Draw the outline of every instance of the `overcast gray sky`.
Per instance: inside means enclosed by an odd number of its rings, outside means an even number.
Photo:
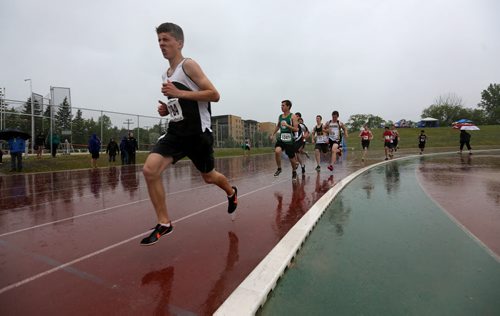
[[[34,92],[47,95],[51,86],[71,87],[73,106],[157,116],[156,102],[161,97],[161,76],[168,64],[163,58],[158,47],[155,27],[166,21],[177,23],[185,30],[184,56],[195,59],[220,92],[222,100],[212,105],[213,115],[230,114],[260,121],[276,121],[282,99],[290,99],[293,103],[292,111],[302,111],[308,125],[312,125],[316,114],[329,118],[331,111],[338,110],[344,122],[353,114],[374,114],[389,120],[418,119],[423,109],[431,105],[438,96],[453,93],[462,98],[465,107],[475,107],[480,100],[480,93],[491,83],[500,83],[500,0],[395,0],[267,1],[259,0],[239,1],[221,0],[199,1],[153,0],[143,1],[1,0],[0,8],[0,87],[5,87],[8,99],[26,100],[29,95],[29,84],[23,80],[31,77]]]

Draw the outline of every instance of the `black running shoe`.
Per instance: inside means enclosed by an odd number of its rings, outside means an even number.
[[[303,175],[305,172],[305,165],[301,167],[302,173]]]
[[[161,236],[169,234],[173,231],[173,227],[171,223],[170,226],[166,226],[159,224],[157,224],[152,233],[141,241],[141,245],[147,246],[155,244],[159,239]]]
[[[237,197],[237,189],[234,185],[232,188],[234,189],[234,194],[230,197],[228,197],[228,212],[229,214],[233,213],[236,209],[238,204]]]
[[[297,180],[297,173],[298,172],[294,171],[292,173],[292,180]]]
[[[321,167],[319,165],[314,169],[319,172],[321,169]]]
[[[282,169],[280,168],[278,168],[274,175],[274,177],[278,177],[279,175],[282,171]]]

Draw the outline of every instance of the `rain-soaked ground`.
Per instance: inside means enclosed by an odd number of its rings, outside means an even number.
[[[15,174],[0,176],[0,315],[79,315],[100,314],[143,315],[160,314],[201,315],[212,314],[290,229],[324,193],[344,177],[363,166],[358,159],[346,159],[337,165],[333,173],[326,171],[325,164],[321,173],[312,172],[313,163],[308,161],[307,173],[292,183],[289,162],[283,160],[284,172],[274,179],[275,163],[272,155],[216,159],[216,169],[224,173],[239,190],[239,206],[234,219],[226,213],[227,201],[223,191],[213,186],[204,184],[197,171],[185,160],[166,171],[164,178],[170,215],[174,221],[174,232],[152,247],[141,247],[138,242],[155,224],[155,217],[148,196],[140,166],[130,166],[36,174]],[[351,249],[350,243],[343,248],[338,246],[351,235],[361,246],[352,247],[352,251],[375,255],[365,260],[375,266],[362,265],[360,278],[374,273],[376,267],[390,271],[398,266],[413,267],[415,260],[425,263],[444,251],[441,246],[453,254],[461,250],[434,230],[444,231],[443,224],[465,243],[477,246],[479,250],[463,246],[464,255],[456,258],[493,258],[485,249],[467,235],[436,206],[435,200],[453,216],[446,203],[457,203],[459,193],[448,202],[443,193],[454,187],[464,192],[463,203],[482,203],[495,206],[494,211],[486,211],[485,206],[468,208],[481,215],[490,214],[488,221],[494,228],[483,237],[469,228],[491,250],[498,235],[498,156],[478,154],[461,162],[459,156],[424,158],[385,166],[361,177],[357,194],[370,202],[362,208],[354,207],[355,201],[347,195],[341,200],[344,207],[324,215],[330,234],[322,238],[324,248],[334,247],[332,259],[344,258],[352,267],[363,259],[341,253],[342,249]],[[399,272],[381,286],[364,280],[365,287],[388,297],[395,291],[390,282],[405,276]],[[331,256],[326,251],[314,254],[307,262],[316,262],[327,279],[330,270],[336,272],[329,263],[318,259]],[[420,257],[406,257],[404,250],[422,238]],[[420,202],[426,203],[429,223],[417,211]],[[446,281],[455,280],[450,273],[449,280],[439,280],[445,294],[448,289]],[[428,244],[439,246],[434,253],[423,252]],[[494,277],[482,264],[478,268],[493,281]],[[364,228],[353,230],[357,219],[363,220]],[[476,292],[463,299],[477,302]],[[412,231],[406,227],[416,227],[411,239],[403,238]],[[422,191],[422,186],[432,195],[434,202]],[[456,221],[467,227],[468,220],[460,221],[458,213]],[[444,177],[426,181],[439,172]],[[438,222],[431,221],[435,214],[442,214]],[[463,282],[478,282],[467,275]],[[469,183],[475,183],[471,191],[464,191]],[[414,220],[425,222],[427,226],[415,225]],[[401,194],[406,194],[408,199],[395,199]],[[422,185],[406,186],[418,180]],[[395,248],[389,246],[397,242],[403,243]],[[346,291],[350,289],[355,285],[346,283]],[[394,216],[383,215],[390,209]],[[378,242],[376,236],[387,236]],[[498,270],[498,261],[492,265]],[[455,180],[446,182],[447,177]]]
[[[454,154],[415,158],[391,162],[374,168],[355,179],[335,198],[270,296],[260,315],[500,315],[500,177],[500,151],[471,155]]]

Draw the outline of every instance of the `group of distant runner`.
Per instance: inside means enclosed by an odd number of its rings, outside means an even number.
[[[273,176],[278,177],[282,171],[281,159],[283,151],[289,159],[292,169],[292,179],[297,180],[297,170],[300,165],[303,175],[305,172],[305,161],[304,156],[309,158],[307,153],[304,150],[307,138],[311,135],[314,146],[316,165],[315,170],[319,172],[322,169],[320,163],[322,154],[329,155],[329,161],[328,170],[333,171],[337,159],[342,156],[343,148],[343,137],[348,138],[348,132],[346,127],[339,119],[339,111],[333,111],[331,115],[331,119],[323,124],[321,115],[316,115],[316,123],[312,131],[312,136],[308,128],[304,123],[300,112],[291,113],[292,102],[289,100],[282,100],[281,107],[282,114],[279,115],[277,125],[274,131],[270,137],[272,140],[276,139],[275,148],[275,157],[277,169]],[[396,125],[386,126],[383,135],[385,160],[392,159],[399,148],[400,135],[395,126]],[[374,136],[368,125],[364,124],[362,129],[359,134],[363,151],[361,159],[364,163],[370,143]],[[423,129],[418,137],[418,146],[420,150],[420,154],[423,154],[427,138]]]
[[[275,157],[277,169],[274,175],[275,177],[279,176],[282,171],[281,158],[283,152],[288,156],[292,169],[292,179],[297,180],[297,170],[300,165],[303,175],[305,172],[305,160],[304,156],[308,157],[304,149],[306,141],[310,134],[310,131],[304,123],[300,112],[291,113],[292,102],[284,99],[281,103],[281,109],[283,113],[279,115],[277,126],[270,137],[272,141],[276,136],[275,151]],[[333,111],[331,120],[323,124],[321,115],[317,115],[316,120],[316,124],[312,132],[312,138],[315,145],[316,172],[321,170],[320,162],[321,153],[330,153],[330,163],[327,168],[333,172],[337,158],[342,155],[342,137],[348,137],[348,132],[345,126],[339,119],[339,111]]]

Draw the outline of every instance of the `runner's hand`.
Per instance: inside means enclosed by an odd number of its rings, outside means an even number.
[[[172,82],[168,80],[167,83],[163,83],[162,86],[161,90],[162,94],[168,97],[180,98],[181,96],[182,91],[177,88]]]
[[[165,103],[160,100],[158,100],[159,103],[158,108],[158,112],[161,117],[165,116],[169,114],[168,109],[166,103]]]

